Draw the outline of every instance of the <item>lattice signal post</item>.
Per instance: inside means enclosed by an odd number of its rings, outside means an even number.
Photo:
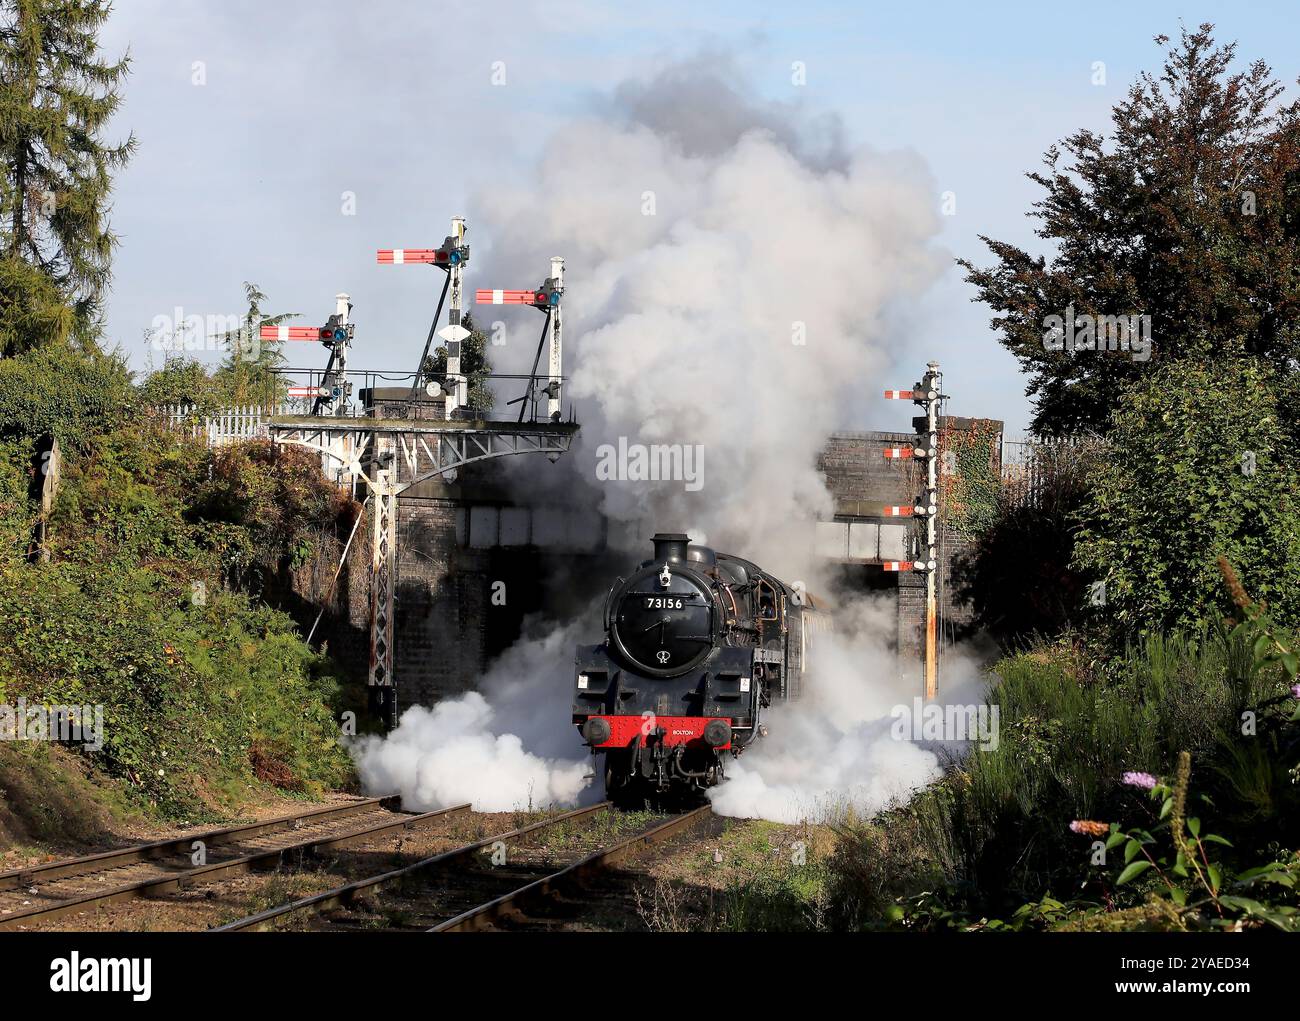
[[[559,420],[559,295],[562,291],[562,260],[552,260],[552,279],[531,297],[545,292],[549,328],[553,334],[550,387],[552,415],[544,422],[490,421],[474,417],[467,407],[467,381],[461,367],[461,343],[470,333],[461,324],[462,273],[469,256],[464,218],[456,217],[442,246],[435,249],[380,249],[376,260],[383,265],[434,265],[448,272],[416,375],[412,398],[423,381],[430,397],[446,394],[445,420],[418,418],[385,419],[372,417],[378,407],[363,417],[322,415],[276,416],[268,425],[274,442],[308,447],[338,466],[339,477],[364,482],[372,525],[372,549],[370,583],[370,656],[368,682],[374,703],[390,724],[394,723],[397,705],[394,671],[393,598],[398,572],[398,496],[428,479],[455,473],[468,464],[505,456],[538,452],[553,461],[568,450],[579,425]],[[435,334],[447,343],[448,359],[445,386],[424,379],[425,362]],[[320,328],[274,327],[265,339],[324,340]],[[448,327],[437,330],[442,308],[450,297]],[[343,343],[340,371],[346,363],[346,347]],[[324,399],[313,386],[306,395]]]
[[[461,373],[462,343],[471,333],[462,324],[462,282],[464,269],[469,260],[469,248],[465,243],[466,225],[463,217],[454,217],[451,222],[451,232],[438,249],[382,249],[377,252],[377,263],[384,265],[432,265],[444,270],[447,275],[413,381],[411,396],[415,397],[421,384],[425,382],[428,395],[435,397],[445,390],[445,418],[455,418],[456,409],[468,405],[468,386],[466,377]],[[444,386],[425,380],[425,365],[435,332],[447,345],[447,365]],[[448,324],[441,330],[436,330],[443,306],[449,295]]]
[[[336,297],[336,311],[322,327],[275,325],[261,325],[260,340],[274,342],[320,342],[329,349],[330,353],[320,386],[292,387],[288,388],[288,396],[313,400],[312,414],[319,415],[330,409],[336,415],[343,415],[352,389],[347,379],[347,357],[354,333],[354,324],[348,321],[352,307],[348,293],[339,293]]]
[[[946,397],[942,392],[942,378],[937,361],[928,363],[926,374],[911,390],[885,390],[885,399],[910,400],[926,409],[925,415],[912,418],[912,422],[918,437],[914,446],[887,447],[882,451],[886,460],[923,459],[926,465],[925,483],[915,505],[885,507],[885,516],[916,517],[924,520],[924,558],[908,561],[888,561],[883,564],[884,571],[923,571],[926,577],[926,612],[924,677],[926,699],[934,699],[938,692],[937,662],[938,658],[938,601],[937,594],[939,505],[938,496],[939,420],[941,406]]]

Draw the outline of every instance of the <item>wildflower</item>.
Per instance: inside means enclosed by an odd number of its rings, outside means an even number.
[[[1235,571],[1225,557],[1221,556],[1218,559],[1218,567],[1234,603],[1243,610],[1248,610],[1253,604],[1246,592]]]
[[[1290,691],[1293,697],[1300,700],[1300,682],[1290,685]]]
[[[1089,820],[1075,820],[1070,823],[1069,829],[1074,833],[1096,837],[1100,837],[1108,835],[1110,831],[1110,824]]]
[[[1191,761],[1190,752],[1182,751],[1179,755],[1170,820],[1170,828],[1176,848],[1186,857],[1188,857],[1184,827],[1184,810],[1190,777]]]
[[[1136,787],[1147,790],[1153,789],[1158,781],[1156,777],[1149,773],[1136,771],[1128,771],[1122,774],[1122,782],[1126,785]]]

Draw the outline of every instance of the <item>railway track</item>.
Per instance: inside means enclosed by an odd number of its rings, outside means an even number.
[[[711,806],[702,806],[661,823],[642,833],[631,835],[607,847],[601,848],[550,874],[477,906],[430,928],[430,932],[461,932],[487,930],[507,919],[523,920],[528,906],[581,884],[603,870],[634,857],[646,849],[683,833],[711,814]]]
[[[436,931],[467,931],[487,929],[508,918],[518,919],[526,906],[542,901],[589,879],[595,874],[685,831],[711,814],[707,805],[613,841],[592,842],[598,831],[577,834],[578,858],[559,865],[546,853],[529,852],[523,844],[548,832],[574,823],[588,825],[610,815],[611,803],[604,802],[465,844],[398,869],[365,878],[216,927],[211,931],[249,931],[273,928],[289,921],[292,915],[307,913],[304,924],[312,928],[351,929],[376,928],[371,919],[358,921],[355,911],[364,912],[382,889],[403,900],[407,906],[397,909],[397,919],[382,920],[379,927]],[[342,917],[329,918],[331,912]]]
[[[0,873],[0,930],[26,927],[109,904],[168,894],[360,843],[401,830],[409,830],[468,811],[469,804],[417,815],[395,812],[400,800],[394,797],[364,799],[244,825],[206,831],[172,839]],[[200,864],[192,863],[197,841],[203,845],[203,857]],[[208,862],[205,858],[215,848],[222,860]]]

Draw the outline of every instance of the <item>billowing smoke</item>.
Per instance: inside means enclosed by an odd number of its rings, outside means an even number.
[[[810,581],[809,521],[829,511],[829,497],[815,462],[828,434],[856,420],[864,401],[874,401],[909,307],[948,261],[935,246],[935,192],[916,157],[843,150],[836,119],[809,115],[797,105],[758,102],[728,59],[710,54],[672,67],[651,80],[623,85],[590,116],[566,125],[544,149],[536,176],[524,186],[485,189],[472,221],[489,225],[491,274],[532,283],[556,253],[566,257],[566,371],[573,376],[567,394],[581,414],[583,444],[572,454],[572,467],[600,485],[605,511],[612,519],[646,523],[642,532],[679,531],[754,560],[783,578]],[[639,454],[654,447],[682,450],[681,472],[667,481],[639,481]],[[533,340],[522,336],[493,355],[530,367]]]
[[[368,791],[401,793],[405,809],[428,811],[468,802],[479,811],[506,811],[574,804],[589,786],[590,758],[572,726],[567,726],[574,646],[600,626],[585,613],[577,621],[536,638],[526,634],[495,662],[476,690],[429,707],[415,706],[404,712],[397,727],[384,738],[369,736],[359,739],[353,750],[363,784]]]
[[[936,246],[935,190],[917,157],[845,149],[836,118],[810,115],[801,105],[758,101],[728,58],[710,55],[675,65],[649,80],[624,84],[556,134],[541,154],[535,176],[523,183],[486,186],[471,211],[477,286],[528,287],[540,282],[554,254],[566,257],[566,395],[583,423],[579,444],[559,466],[597,493],[606,515],[646,540],[653,531],[688,531],[694,539],[752,559],[784,579],[822,586],[811,551],[812,522],[832,508],[815,460],[829,433],[855,421],[862,402],[873,400],[905,334],[908,308],[948,262]],[[600,635],[598,619],[518,646],[495,665],[478,693],[407,713],[389,739],[364,742],[358,757],[369,790],[401,789],[411,807],[428,808],[469,800],[482,809],[572,802],[581,796],[587,764],[568,721],[573,645]],[[807,707],[780,712],[772,739],[739,762],[715,803],[720,812],[785,819],[817,813],[832,800],[871,810],[931,777],[939,761],[933,753],[881,735],[881,716],[902,697],[891,658],[857,630],[824,658],[826,684]],[[536,337],[512,323],[506,346],[491,351],[498,372],[529,370]]]
[[[773,707],[764,716],[770,735],[728,766],[728,781],[709,793],[716,813],[724,815],[763,818],[781,822],[824,821],[851,815],[869,817],[890,804],[907,801],[912,792],[937,777],[948,760],[964,751],[964,742],[941,737],[936,740],[913,740],[910,724],[914,697],[920,690],[919,670],[913,662],[900,669],[899,658],[886,648],[884,638],[893,626],[893,607],[884,602],[863,600],[844,606],[836,616],[836,631],[817,635],[811,649],[803,699],[785,706]],[[978,669],[965,658],[952,653],[945,664],[943,702],[955,705],[981,703],[982,683]],[[906,736],[897,734],[900,708],[909,724]]]

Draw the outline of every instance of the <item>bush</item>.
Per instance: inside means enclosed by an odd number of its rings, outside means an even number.
[[[0,569],[0,679],[10,700],[24,695],[31,703],[104,706],[104,745],[92,760],[109,774],[126,778],[148,804],[170,814],[194,812],[202,807],[198,792],[251,780],[256,759],[272,756],[284,765],[281,786],[308,791],[345,782],[350,774],[349,758],[338,742],[339,727],[329,706],[339,689],[325,662],[301,642],[290,619],[234,593],[193,588],[189,582],[142,569],[122,573],[66,563],[36,571],[24,566]]]
[[[143,407],[154,408],[170,405],[191,405],[200,411],[212,410],[221,403],[218,388],[202,363],[195,360],[182,358],[169,361],[163,368],[151,373],[143,380],[138,389],[139,402]]]
[[[1215,559],[1223,555],[1249,578],[1256,593],[1286,625],[1300,624],[1300,501],[1295,472],[1300,463],[1289,411],[1291,384],[1280,380],[1268,367],[1249,360],[1225,360],[1213,365],[1180,362],[1162,367],[1133,388],[1123,409],[1116,414],[1107,449],[1088,479],[1090,497],[1074,563],[1089,576],[1105,581],[1105,605],[1099,608],[1099,620],[1116,636],[1189,627],[1222,618],[1231,608],[1219,581]]]
[[[332,664],[302,642],[290,617],[260,603],[250,591],[223,587],[223,577],[240,583],[282,571],[303,543],[336,530],[339,515],[352,513],[353,505],[325,481],[310,454],[252,443],[212,453],[199,443],[146,423],[86,437],[80,448],[70,448],[50,529],[50,563],[33,566],[18,555],[0,559],[0,691],[7,699],[63,705],[103,705],[106,745],[87,759],[112,776],[125,778],[146,805],[167,815],[192,816],[207,806],[234,801],[256,781],[307,793],[347,783],[353,772],[340,738],[341,683]],[[27,442],[0,443],[0,499],[12,491],[9,512],[1,518],[18,544],[30,513],[20,459]],[[229,571],[231,550],[239,550],[239,571]]]
[[[319,456],[303,448],[253,441],[223,447],[212,457],[210,477],[196,488],[190,519],[204,522],[206,539],[220,552],[227,579],[239,584],[261,589],[266,573],[276,574],[304,563],[314,555],[322,537],[347,533],[359,512],[353,502],[325,479],[320,470]]]
[[[112,430],[127,420],[136,400],[129,373],[119,359],[104,355],[84,356],[63,348],[50,347],[30,352],[18,357],[0,360],[0,437],[33,439],[53,433],[65,448],[85,447],[95,435]]]
[[[1055,638],[1083,620],[1088,584],[1072,565],[1082,509],[1087,499],[1086,477],[1101,448],[1095,441],[1063,445],[1045,444],[1034,449],[1020,479],[999,487],[991,522],[977,534],[970,553],[957,557],[953,577],[962,599],[973,604],[975,626],[997,640],[1009,652],[1036,638]]]

